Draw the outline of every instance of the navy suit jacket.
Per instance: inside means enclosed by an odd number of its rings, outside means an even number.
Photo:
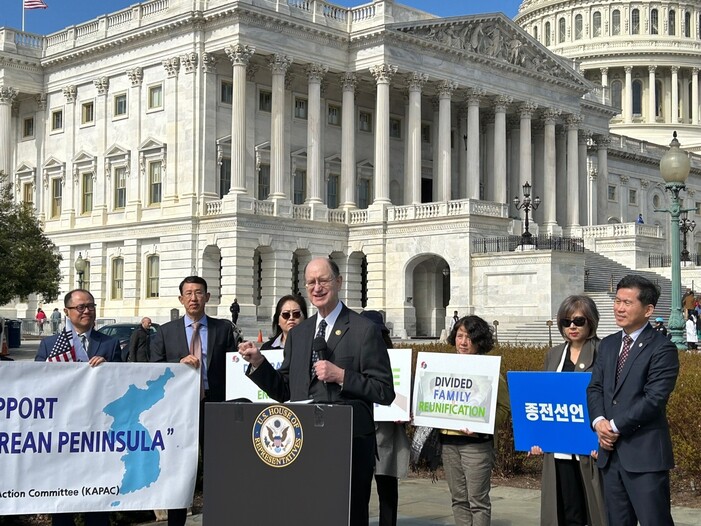
[[[614,446],[619,456],[622,467],[627,471],[640,473],[670,470],[674,465],[672,445],[666,414],[666,404],[675,385],[679,369],[678,353],[674,344],[648,324],[634,343],[622,371],[617,385],[615,379],[618,357],[622,342],[622,330],[601,340],[587,393],[588,409],[591,421],[600,416],[613,421],[620,434]],[[610,452],[599,447],[598,467],[604,468],[609,460]]]
[[[121,362],[121,351],[119,341],[115,338],[106,335],[93,329],[90,333],[88,348],[88,357],[100,356],[109,362]],[[52,349],[55,342],[59,336],[58,334],[42,339],[34,361],[45,362]]]
[[[220,402],[225,400],[225,380],[226,352],[236,351],[236,343],[233,332],[233,327],[230,321],[207,316],[207,348],[206,357],[207,363],[208,401]],[[180,318],[160,326],[158,331],[152,337],[150,345],[151,362],[162,362],[177,363],[189,354],[189,343],[186,335],[184,318]]]
[[[312,344],[315,334],[317,315],[306,320],[289,332],[286,342],[282,366],[277,372],[267,360],[248,376],[271,397],[279,402],[309,400],[353,405],[353,431],[355,436],[374,433],[373,403],[389,405],[395,398],[393,378],[387,350],[378,325],[349,309],[344,305],[333,327],[327,342],[326,359],[345,370],[343,387],[334,383],[328,383],[328,392],[318,384],[318,380],[311,378],[311,362]]]

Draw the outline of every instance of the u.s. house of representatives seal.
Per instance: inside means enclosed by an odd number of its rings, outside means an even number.
[[[287,407],[280,405],[273,405],[264,409],[257,417],[254,423],[252,437],[254,449],[259,458],[266,464],[272,467],[281,468],[288,466],[295,461],[301,451],[303,443],[303,430],[299,419],[294,412]]]

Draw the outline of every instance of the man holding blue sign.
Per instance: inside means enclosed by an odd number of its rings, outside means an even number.
[[[666,404],[675,385],[679,369],[678,353],[675,346],[648,323],[660,295],[659,287],[642,277],[629,274],[618,283],[614,304],[614,313],[617,325],[623,330],[602,340],[587,391],[589,414],[599,440],[599,452],[598,465],[603,474],[608,523],[617,526],[636,526],[640,520],[641,526],[662,526],[674,524],[670,510],[670,492],[669,471],[674,465],[672,445],[666,414]]]

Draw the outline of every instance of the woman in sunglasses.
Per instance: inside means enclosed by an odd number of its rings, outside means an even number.
[[[280,348],[284,348],[285,343],[289,330],[299,324],[307,318],[307,308],[304,300],[300,295],[284,295],[277,303],[275,313],[272,319],[272,324],[273,336],[261,346],[261,350],[267,350]]]
[[[541,490],[541,526],[606,526],[606,520],[600,474],[595,461],[596,452],[592,451],[591,456],[554,453],[544,453]],[[546,355],[544,370],[562,372],[587,372],[593,368],[599,342],[596,332],[599,320],[599,313],[593,300],[586,296],[574,295],[566,298],[560,306],[557,315],[558,328],[565,342],[552,348]],[[536,445],[531,448],[530,454],[537,455],[543,454],[542,449]]]

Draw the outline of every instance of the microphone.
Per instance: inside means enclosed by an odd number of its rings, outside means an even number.
[[[313,340],[312,345],[312,352],[316,352],[319,360],[326,360],[326,353],[328,349],[326,340],[323,337],[319,336]],[[331,402],[330,388],[326,381],[323,381],[326,389],[328,402]]]

